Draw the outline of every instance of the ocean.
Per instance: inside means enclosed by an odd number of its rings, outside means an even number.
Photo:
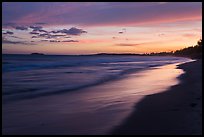
[[[172,57],[150,56],[133,56],[111,55],[105,55],[81,56],[47,55],[43,55],[39,56],[33,55],[2,55],[2,88],[3,102],[16,101],[14,100],[33,98],[47,95],[64,93],[65,92],[73,92],[77,90],[101,84],[110,81],[114,80],[119,79],[130,73],[159,66],[187,61],[188,59],[180,57]]]

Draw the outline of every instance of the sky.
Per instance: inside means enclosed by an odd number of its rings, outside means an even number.
[[[164,52],[173,51],[194,45],[196,45],[197,41],[202,38],[202,2],[2,2],[2,54],[29,54],[35,52],[47,54],[72,55],[104,53],[137,53]]]

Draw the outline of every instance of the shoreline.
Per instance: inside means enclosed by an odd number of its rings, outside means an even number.
[[[202,60],[195,60],[197,61],[182,64],[177,67],[183,69],[185,73],[179,76],[180,84],[173,86],[168,90],[164,92],[147,96],[140,101],[134,108],[133,112],[128,117],[122,124],[114,128],[110,133],[111,134],[122,135],[126,135],[130,134],[135,135],[201,135],[202,133]]]

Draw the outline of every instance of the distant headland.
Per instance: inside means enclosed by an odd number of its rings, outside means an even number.
[[[29,55],[44,55],[46,54],[40,53],[32,53]]]

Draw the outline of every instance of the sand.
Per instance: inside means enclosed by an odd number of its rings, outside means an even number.
[[[140,102],[135,106],[135,109],[127,119],[119,126],[114,129],[110,134],[121,134],[150,135],[202,135],[202,60],[198,60],[196,61],[179,65],[179,68],[183,69],[186,72],[180,76],[181,83],[175,86],[171,87],[168,91],[161,93],[147,96]]]

